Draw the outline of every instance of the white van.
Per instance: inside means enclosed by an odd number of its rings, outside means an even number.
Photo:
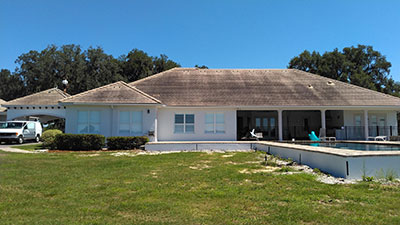
[[[42,127],[39,121],[7,121],[5,122],[0,122],[0,143],[3,142],[10,142],[15,141],[19,143],[20,144],[24,143],[25,140],[33,140],[37,142],[39,142],[42,134]]]

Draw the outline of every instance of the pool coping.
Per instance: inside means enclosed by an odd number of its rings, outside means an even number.
[[[269,141],[163,141],[161,142],[150,142],[145,145],[155,145],[178,144],[249,144],[253,145],[256,144],[260,144],[274,147],[289,148],[298,150],[314,152],[345,157],[357,157],[380,156],[400,156],[400,151],[371,151],[351,150],[341,149],[326,147],[301,145],[294,143],[288,143]],[[347,143],[378,144],[399,145],[400,147],[400,142],[384,141],[386,142],[380,141],[339,141],[335,143]]]

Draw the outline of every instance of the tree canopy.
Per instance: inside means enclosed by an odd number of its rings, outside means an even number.
[[[68,80],[68,94],[75,94],[121,80],[126,82],[130,82],[176,67],[180,67],[179,64],[171,60],[164,54],[153,57],[141,50],[135,49],[131,50],[127,55],[123,55],[117,58],[105,53],[101,47],[91,47],[83,51],[79,45],[64,45],[60,47],[51,45],[41,51],[30,51],[19,56],[16,61],[17,65],[17,69],[13,72],[5,69],[0,70],[0,98],[8,101],[22,96],[55,87],[62,86],[61,82],[64,78]]]
[[[400,83],[394,81],[390,76],[390,71],[391,63],[386,60],[386,57],[379,52],[374,50],[372,46],[359,45],[356,47],[353,46],[344,48],[342,51],[335,49],[333,51],[322,54],[314,51],[311,53],[306,50],[299,55],[290,60],[288,68],[293,68],[320,75],[326,77],[338,80],[366,88],[397,96],[400,96],[399,92],[400,88]]]

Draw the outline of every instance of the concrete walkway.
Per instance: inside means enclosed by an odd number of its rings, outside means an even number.
[[[8,145],[0,144],[0,150],[3,151],[7,152],[22,153],[36,153],[36,151],[31,151],[25,150],[14,148],[13,147],[17,146],[21,146],[18,144],[14,144]],[[21,145],[27,145],[36,144],[34,143],[26,143],[24,144]]]

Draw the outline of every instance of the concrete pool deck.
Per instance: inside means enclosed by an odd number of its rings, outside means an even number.
[[[146,144],[145,149],[149,151],[191,151],[214,150],[226,151],[249,150],[255,150],[262,151],[284,158],[290,159],[298,163],[307,165],[313,168],[317,168],[334,176],[353,179],[359,179],[363,176],[376,176],[379,171],[394,171],[398,176],[400,173],[400,151],[370,151],[350,150],[325,147],[301,145],[294,143],[289,143],[266,141],[175,141],[171,142],[152,142]],[[381,144],[400,145],[400,142],[378,141],[351,141],[351,143],[370,144]]]

